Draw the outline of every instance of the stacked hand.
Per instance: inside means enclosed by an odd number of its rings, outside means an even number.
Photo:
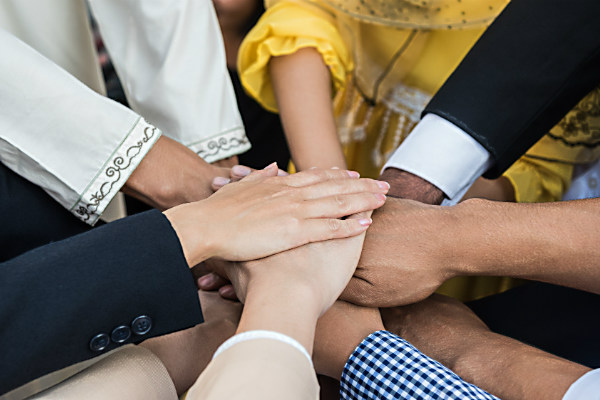
[[[414,303],[429,296],[446,280],[452,277],[454,273],[450,262],[452,258],[452,241],[456,239],[445,234],[445,229],[454,223],[449,208],[427,205],[413,201],[390,198],[383,207],[374,213],[374,222],[367,234],[364,247],[358,267],[353,278],[342,295],[342,299],[356,304],[373,307],[388,307]]]
[[[203,260],[214,257],[235,261],[256,259],[312,242],[354,236],[364,232],[372,221],[367,217],[343,220],[339,218],[380,207],[384,202],[388,184],[369,179],[358,179],[358,173],[342,170],[312,170],[288,176],[277,176],[278,170],[275,164],[257,171],[238,182],[227,185],[205,200],[176,207],[165,212],[180,238],[188,264],[192,266]]]

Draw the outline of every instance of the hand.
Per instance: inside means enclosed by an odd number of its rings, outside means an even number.
[[[242,165],[233,165],[230,170],[228,178],[220,176],[215,177],[212,182],[211,186],[213,191],[217,192],[216,191],[227,184],[239,181],[251,173],[255,171],[255,170],[249,167]],[[285,171],[280,169],[279,168],[277,176],[287,176],[290,174]]]
[[[336,301],[332,307],[318,320],[315,337],[313,360],[317,373],[325,375],[340,381],[345,365],[350,356],[359,344],[371,333],[385,329],[378,309],[361,307],[342,301]]]
[[[453,244],[456,235],[447,233],[449,227],[453,226],[452,214],[449,207],[432,206],[408,200],[389,198],[384,207],[374,213],[373,224],[368,231],[360,261],[353,278],[340,298],[356,304],[373,307],[387,307],[408,304],[424,299],[436,290],[442,283],[456,274],[451,265]]]
[[[223,168],[206,163],[202,158],[180,143],[165,136],[161,136],[157,141],[132,174],[122,189],[123,192],[136,198],[160,210],[165,210],[186,203],[201,200],[210,196],[213,192],[211,185],[214,178],[218,176],[223,177],[229,177],[229,168]]]
[[[235,261],[257,259],[311,242],[358,235],[366,230],[371,222],[370,218],[350,219],[337,219],[358,212],[372,210],[383,205],[389,184],[368,179],[355,179],[358,174],[342,170],[313,170],[283,177],[276,177],[278,167],[274,164],[264,170],[255,172],[239,182],[227,185],[204,201],[179,206],[164,212],[179,236],[188,265],[192,266],[208,258],[217,257]]]
[[[219,275],[228,277],[232,283],[239,299],[243,302],[251,288],[263,286],[265,291],[273,291],[268,287],[277,287],[279,291],[291,287],[298,287],[307,289],[312,295],[304,301],[316,304],[319,311],[319,315],[332,305],[348,282],[357,265],[365,237],[364,233],[353,237],[312,243],[258,260],[239,263],[220,263],[220,270],[216,271]],[[348,219],[357,220],[366,217],[366,215],[356,214]]]
[[[207,291],[213,291],[218,290],[218,292],[222,297],[226,299],[239,301],[232,284],[226,277],[226,267],[229,262],[221,259],[212,258],[200,264],[202,265],[207,272],[200,275],[195,274],[197,286],[200,290]],[[196,267],[192,270],[195,270],[199,267]]]
[[[329,308],[337,298],[351,277],[359,258],[364,238],[364,234],[353,237],[313,243],[259,260],[241,263],[230,263],[225,268],[226,274],[231,280],[238,296],[246,305],[238,331],[245,331],[257,329],[266,329],[283,333],[296,339],[310,352],[314,341],[314,334],[317,318]],[[351,218],[363,218],[357,214]]]

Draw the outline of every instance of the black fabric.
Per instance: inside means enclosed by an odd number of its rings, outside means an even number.
[[[523,285],[497,295],[487,297],[467,304],[493,331],[516,339],[570,360],[595,368],[600,368],[600,340],[598,340],[600,329],[600,320],[598,316],[600,309],[600,296],[595,294],[558,286],[537,282]]]
[[[32,183],[25,180],[2,164],[0,164],[0,262],[14,257],[26,251],[53,241],[60,240],[89,230],[91,227],[73,216],[69,211],[53,200],[41,189]]]
[[[99,355],[89,349],[90,339],[100,333],[110,334],[119,325],[129,326],[136,317],[147,314],[152,320],[153,328],[145,335],[132,337],[124,343],[136,342],[193,326],[203,321],[195,284],[184,257],[178,238],[164,215],[156,210],[123,219],[92,229],[61,220],[60,214],[72,221],[77,219],[68,212],[53,214],[56,210],[43,202],[55,203],[47,195],[20,178],[16,179],[0,168],[3,185],[0,200],[2,253],[16,252],[6,246],[4,240],[17,243],[11,232],[18,232],[21,240],[28,241],[27,247],[81,230],[86,231],[72,237],[33,249],[0,264],[0,291],[2,298],[0,309],[0,395],[44,374]],[[38,219],[20,221],[18,216],[28,212],[19,206],[38,204],[39,210],[30,209],[32,219],[38,211],[48,211],[47,219],[37,214]],[[112,350],[119,345],[112,342],[103,352]],[[31,240],[27,234],[29,228],[33,232]],[[3,190],[10,187],[10,196]],[[16,183],[18,179],[22,180],[20,187]]]
[[[491,153],[495,163],[484,176],[491,178],[497,177],[524,153],[566,114],[582,98],[600,83],[600,2],[596,0],[529,0],[511,2],[481,38],[427,106],[424,112],[436,114],[452,122],[469,134]]]
[[[239,79],[237,72],[233,70],[229,70],[235,93],[239,110],[243,121],[247,136],[252,146],[250,150],[238,156],[241,165],[245,165],[256,169],[263,168],[272,162],[276,161],[281,169],[286,170],[290,159],[290,155],[287,143],[280,120],[279,115],[270,112],[261,107],[255,100],[247,95],[244,90]]]

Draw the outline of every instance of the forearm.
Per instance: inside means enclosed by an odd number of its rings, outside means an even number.
[[[346,164],[335,126],[332,105],[331,80],[330,73],[321,56],[315,48],[304,48],[292,54],[278,57],[273,57],[269,64],[272,83],[279,108],[282,122],[293,160],[298,170],[308,169],[314,167],[327,168],[334,167],[345,168]]]
[[[312,353],[316,322],[319,316],[320,310],[318,305],[314,300],[314,293],[309,289],[296,285],[292,285],[262,280],[256,284],[249,284],[244,310],[236,333],[240,333],[255,330],[267,330],[281,333],[294,339],[304,346],[308,353]]]
[[[570,386],[580,377],[591,369],[555,356],[507,337],[490,332],[472,334],[466,344],[463,337],[457,341],[454,352],[456,356],[442,361],[464,379],[503,399],[527,399],[532,398],[561,399]]]
[[[379,179],[388,182],[391,186],[387,196],[409,199],[419,201],[428,204],[440,204],[444,198],[443,192],[434,185],[419,177],[408,172],[393,168],[387,168],[381,175]]]
[[[519,204],[492,202],[480,200],[470,200],[455,207],[453,211],[456,230],[448,236],[454,249],[452,263],[458,275],[499,275],[531,279],[567,286],[600,294],[600,248],[597,244],[600,217],[597,211],[600,204],[600,200],[591,199],[583,201],[535,204]]]

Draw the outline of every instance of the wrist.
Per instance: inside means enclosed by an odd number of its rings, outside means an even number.
[[[316,322],[321,312],[319,302],[315,300],[315,293],[313,289],[304,285],[292,282],[282,283],[272,279],[268,276],[262,277],[250,277],[248,283],[244,311],[237,333],[253,330],[268,330],[281,333],[293,338],[303,345],[311,355],[312,352]]]
[[[387,196],[409,199],[419,201],[428,204],[441,204],[444,198],[444,193],[434,185],[427,181],[415,175],[405,171],[394,168],[388,168],[384,170],[379,179],[388,182],[391,186]]]
[[[163,212],[173,228],[179,239],[184,255],[189,267],[191,268],[215,255],[215,246],[210,235],[205,233],[210,229],[205,225],[198,222],[203,220],[197,217],[198,212],[197,207],[194,203],[190,203],[171,208]]]

